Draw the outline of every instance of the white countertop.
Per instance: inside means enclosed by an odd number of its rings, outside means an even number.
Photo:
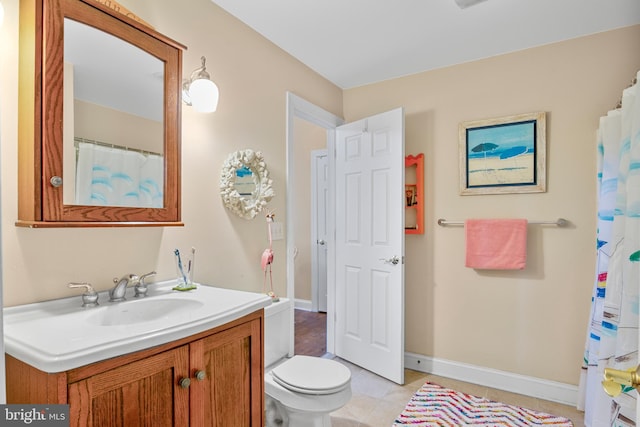
[[[99,307],[82,308],[81,296],[4,308],[4,331],[5,351],[12,356],[45,372],[59,372],[184,338],[227,323],[265,307],[272,303],[267,295],[200,285],[194,290],[183,292],[171,290],[175,283],[171,281],[149,285],[148,297],[142,299],[134,298],[132,289],[127,289],[126,302],[110,303],[106,292],[100,293]]]

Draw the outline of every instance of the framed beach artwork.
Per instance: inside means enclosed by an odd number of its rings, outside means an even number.
[[[460,183],[460,195],[467,195],[546,192],[546,119],[544,111],[499,118],[465,122],[461,123],[459,127]]]

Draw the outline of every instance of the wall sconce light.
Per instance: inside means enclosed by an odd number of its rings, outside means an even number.
[[[217,85],[211,80],[210,76],[205,67],[206,58],[202,55],[201,59],[202,63],[201,67],[194,70],[191,74],[190,79],[183,79],[183,100],[187,105],[192,106],[197,112],[215,112],[217,108],[219,97],[219,91]]]

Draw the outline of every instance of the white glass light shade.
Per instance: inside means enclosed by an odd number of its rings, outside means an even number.
[[[473,6],[486,0],[454,0],[457,5],[462,9],[464,9],[468,7]]]
[[[217,108],[219,97],[219,91],[217,85],[212,81],[208,79],[197,79],[190,84],[189,91],[189,96],[191,104],[196,111],[208,113],[209,112],[215,112]]]

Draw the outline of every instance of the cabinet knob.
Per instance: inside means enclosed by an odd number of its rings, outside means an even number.
[[[179,382],[180,387],[185,389],[190,387],[190,382],[191,382],[189,378],[182,378]]]
[[[61,186],[63,181],[61,177],[59,176],[52,176],[50,180],[51,185],[56,188]]]
[[[197,370],[195,374],[196,379],[200,381],[204,380],[206,377],[206,372],[203,370]]]

